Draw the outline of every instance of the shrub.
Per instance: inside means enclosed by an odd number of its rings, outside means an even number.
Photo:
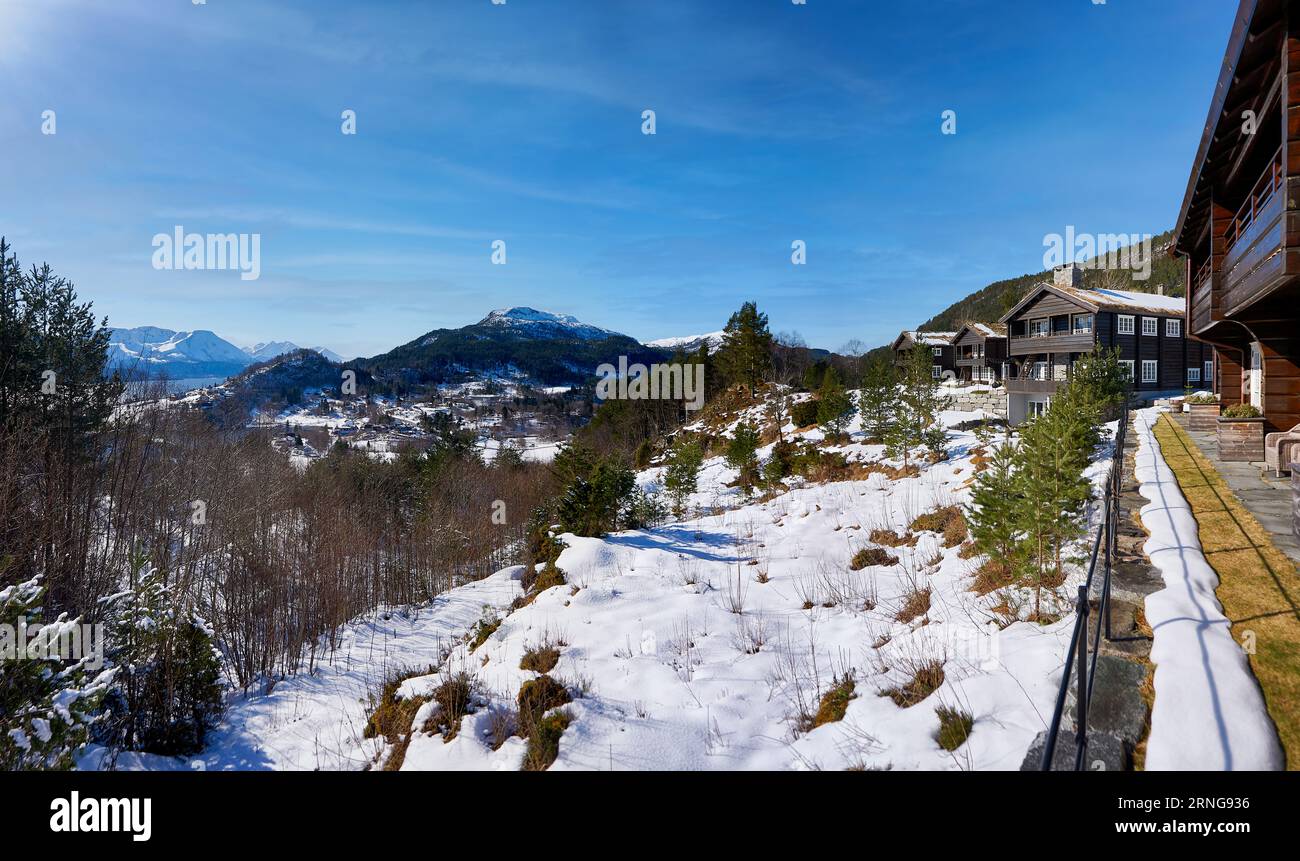
[[[811,728],[815,728],[831,722],[838,722],[844,718],[849,702],[855,698],[855,683],[851,673],[846,673],[843,677],[835,680],[832,687],[822,696],[818,710],[811,722]]]
[[[412,724],[418,711],[428,700],[423,697],[397,698],[397,691],[402,682],[410,678],[431,674],[435,669],[430,667],[422,671],[397,670],[391,673],[383,682],[378,696],[371,695],[369,705],[370,716],[362,732],[366,739],[381,737],[393,748],[383,766],[386,771],[400,770],[410,740]]]
[[[619,515],[624,509],[636,486],[634,473],[609,459],[596,463],[588,475],[575,477],[568,485],[557,506],[557,514],[563,529],[578,535],[588,537],[599,537],[617,528]]]
[[[531,734],[546,712],[553,708],[568,704],[572,698],[564,686],[548,675],[542,675],[537,678],[525,682],[521,685],[517,700],[521,733],[525,735]]]
[[[1234,419],[1257,418],[1262,415],[1261,411],[1251,404],[1243,403],[1227,407],[1221,412],[1224,418]]]
[[[523,771],[543,771],[549,768],[558,756],[560,737],[573,720],[569,711],[561,711],[541,719],[529,735],[527,747],[522,766]]]
[[[906,596],[903,604],[898,611],[895,617],[899,623],[906,624],[928,613],[931,605],[931,589],[927,588],[913,588]]]
[[[431,698],[438,706],[438,711],[426,722],[425,732],[440,731],[445,741],[450,741],[458,733],[464,716],[473,712],[473,699],[476,692],[475,682],[467,673],[461,672],[445,680],[435,689]]]
[[[881,547],[865,547],[855,553],[850,562],[850,569],[855,571],[870,566],[885,566],[897,564],[899,560]]]
[[[938,661],[931,661],[924,664],[915,671],[914,678],[902,686],[885,690],[882,695],[890,697],[899,707],[908,708],[922,701],[941,686],[944,680],[944,673],[942,663]]]
[[[793,404],[790,411],[792,424],[797,428],[808,427],[817,423],[819,406],[815,399],[808,399]]]
[[[883,546],[894,547],[906,546],[911,547],[916,545],[918,538],[914,535],[899,536],[893,529],[876,529],[871,532],[869,537],[872,542]]]
[[[1210,393],[1200,393],[1202,394],[1191,395],[1185,398],[1185,403],[1199,405],[1209,405],[1218,403],[1218,398],[1214,395]]]
[[[493,613],[489,613],[476,622],[470,642],[470,652],[474,651],[479,647],[500,627],[502,620]]]
[[[759,443],[758,431],[750,424],[742,422],[735,428],[733,436],[727,447],[725,458],[728,465],[740,472],[736,483],[746,490],[754,485],[758,477],[758,464],[756,453]]]
[[[533,671],[542,674],[550,672],[557,665],[560,655],[559,649],[552,645],[543,644],[527,650],[520,663],[520,669]]]
[[[936,741],[944,750],[953,751],[966,742],[970,735],[973,725],[973,716],[968,712],[942,705],[936,708],[936,713],[940,721],[940,726],[935,736]]]

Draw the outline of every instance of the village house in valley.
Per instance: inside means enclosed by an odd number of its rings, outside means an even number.
[[[1135,395],[1146,398],[1183,393],[1187,386],[1199,390],[1214,373],[1213,350],[1209,345],[1186,338],[1184,299],[1129,291],[1084,289],[1078,264],[1071,264],[1055,269],[1052,283],[1039,285],[1001,319],[1008,326],[1009,344],[1008,374],[1005,383],[1008,394],[1008,419],[1013,425],[1046,410],[1058,386],[1069,379],[1074,362],[1097,345],[1107,349],[1119,348],[1119,359],[1129,372]]]
[[[1003,377],[1003,367],[1007,358],[1007,330],[1005,325],[971,322],[959,329],[954,338],[955,360],[959,380],[970,383],[986,383],[992,385],[1000,383]]]
[[[1190,334],[1217,347],[1217,387],[1224,405],[1248,403],[1262,411],[1268,432],[1283,432],[1300,423],[1300,4],[1278,0],[1242,0],[1237,15],[1175,230],[1171,252],[1185,258],[1188,305],[1186,320]]]
[[[903,364],[912,349],[918,346],[931,352],[934,379],[943,379],[946,371],[955,377],[958,375],[955,354],[954,339],[958,333],[950,332],[903,331],[891,346],[898,364]]]

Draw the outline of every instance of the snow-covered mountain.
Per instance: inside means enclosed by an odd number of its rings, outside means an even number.
[[[725,332],[719,331],[705,334],[664,338],[646,342],[646,346],[673,351],[694,352],[703,344],[707,344],[711,352],[717,349],[723,344]]]
[[[576,338],[584,340],[600,340],[622,334],[581,322],[576,317],[538,310],[527,307],[514,308],[494,310],[478,323],[479,326],[505,328],[529,338]]]
[[[572,316],[542,311],[524,306],[493,311],[477,323],[454,329],[436,329],[379,356],[359,361],[360,365],[379,375],[397,374],[422,383],[461,382],[470,379],[505,377],[544,386],[575,385],[593,378],[599,365],[626,356],[629,362],[649,363],[663,360],[667,352],[648,348],[629,336],[582,322]]]
[[[290,341],[274,341],[270,342],[260,342],[244,350],[253,361],[258,362],[266,361],[304,348]],[[327,348],[320,346],[307,347],[318,353],[331,361],[341,363],[346,361],[342,356]]]
[[[108,371],[120,370],[134,377],[155,378],[165,376],[173,380],[204,377],[222,377],[237,374],[252,364],[265,361],[302,349],[290,341],[261,342],[249,348],[241,348],[207,330],[179,331],[153,326],[143,326],[134,328],[115,328],[111,330],[107,364]],[[344,362],[343,357],[323,347],[313,347],[316,352],[333,362]]]
[[[174,379],[210,376],[222,376],[237,373],[252,361],[244,351],[208,330],[176,331],[158,327],[145,326],[130,329],[116,328],[111,330],[107,364],[108,370],[119,370],[139,376],[150,377],[167,376]]]

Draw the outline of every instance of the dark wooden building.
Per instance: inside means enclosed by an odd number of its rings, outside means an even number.
[[[1040,284],[1001,319],[1008,327],[1009,359],[1005,383],[1008,394],[1008,420],[1014,424],[1046,410],[1058,386],[1069,379],[1074,361],[1097,346],[1120,350],[1120,360],[1127,367],[1136,394],[1150,396],[1181,394],[1186,387],[1201,388],[1207,375],[1213,375],[1213,350],[1206,344],[1185,337],[1186,302],[1180,298],[1128,291],[1083,289],[1080,269],[1073,264],[1057,268],[1052,284]]]
[[[955,361],[958,377],[962,382],[996,384],[1002,382],[1003,366],[1007,359],[1007,328],[1002,324],[968,323],[956,332],[954,339]]]
[[[1217,347],[1218,389],[1224,404],[1248,402],[1262,410],[1272,431],[1287,430],[1300,422],[1300,3],[1295,0],[1241,0],[1175,229],[1172,253],[1184,257],[1189,305],[1186,317],[1189,333]]]
[[[953,342],[956,332],[937,332],[903,331],[892,345],[896,363],[901,365],[905,362],[912,349],[919,347],[930,352],[932,359],[932,371],[934,379],[940,380],[949,375],[956,378],[957,372]]]

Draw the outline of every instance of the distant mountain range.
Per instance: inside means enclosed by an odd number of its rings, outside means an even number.
[[[582,383],[595,376],[597,367],[604,362],[616,363],[619,356],[627,356],[629,362],[652,362],[664,360],[668,351],[647,346],[628,336],[582,322],[573,317],[525,307],[494,310],[477,323],[456,329],[436,329],[384,354],[356,361],[358,365],[379,376],[395,374],[412,383],[456,382],[483,375],[509,376],[546,386]]]
[[[687,353],[695,352],[703,345],[707,344],[710,351],[718,349],[723,343],[725,335],[724,331],[718,331],[701,335],[674,337],[659,339],[646,342],[646,346],[659,349]]]
[[[288,341],[260,343],[246,349],[238,347],[207,330],[179,331],[150,326],[132,328],[115,328],[111,330],[107,364],[108,371],[118,370],[137,378],[158,378],[164,376],[174,380],[213,377],[228,377],[239,373],[251,365],[303,349]],[[343,357],[325,348],[312,348],[330,361],[342,363]]]

